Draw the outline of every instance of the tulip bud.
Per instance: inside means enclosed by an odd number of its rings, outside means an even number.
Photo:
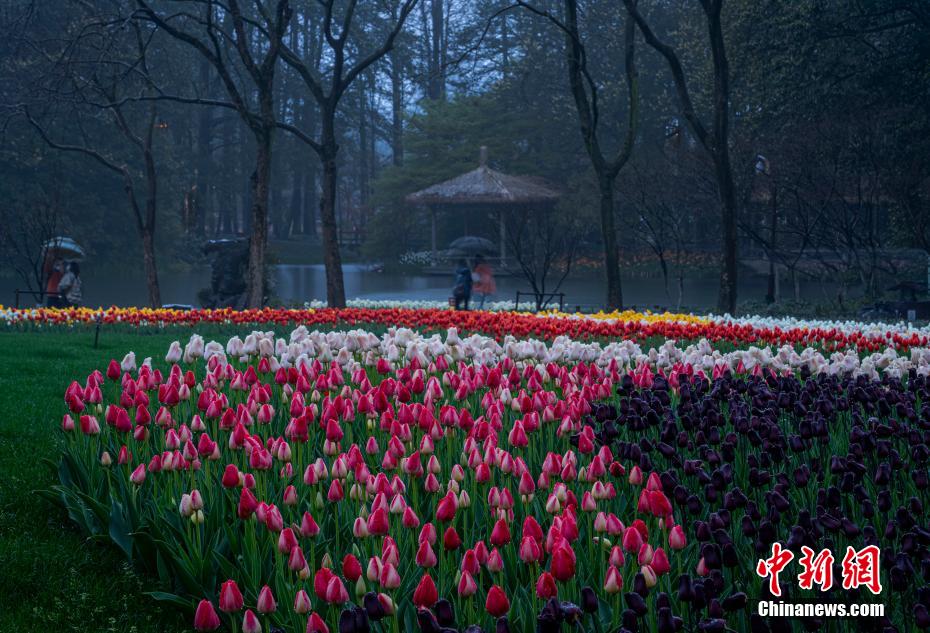
[[[304,589],[300,589],[295,596],[294,605],[294,609],[295,613],[302,615],[310,612],[312,606],[310,597]]]
[[[262,614],[272,613],[276,611],[277,606],[271,590],[269,586],[265,585],[260,591],[257,602],[257,611]]]

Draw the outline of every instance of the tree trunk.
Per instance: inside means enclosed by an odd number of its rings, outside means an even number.
[[[607,286],[606,306],[608,310],[617,309],[622,309],[623,304],[617,238],[615,227],[614,202],[614,183],[608,176],[599,176],[598,180],[600,197],[600,211],[604,252],[604,261]]]
[[[268,235],[268,208],[271,167],[272,138],[271,129],[267,128],[256,134],[256,157],[255,168],[251,177],[251,232],[249,246],[249,262],[247,274],[246,304],[247,308],[260,308],[264,305],[265,293],[264,280],[266,252]]]
[[[400,54],[396,48],[390,53],[391,76],[392,120],[391,130],[392,146],[392,161],[394,166],[402,166],[404,150],[403,141],[403,81],[399,58]]]
[[[737,203],[729,152],[729,109],[730,105],[729,74],[721,17],[723,0],[717,0],[704,5],[708,18],[709,35],[714,69],[714,112],[712,157],[714,162],[719,195],[722,206],[723,252],[717,310],[735,315],[737,299]]]
[[[737,297],[737,215],[735,191],[729,160],[728,153],[724,151],[724,156],[718,161],[717,172],[718,187],[722,205],[723,245],[719,290],[717,306],[721,313],[735,314]]]
[[[441,56],[442,50],[444,19],[443,21],[443,0],[431,0],[431,31],[430,54],[430,73],[428,87],[428,98],[434,101],[444,99],[445,85],[444,70],[442,66],[442,60]]]
[[[157,272],[154,241],[154,230],[150,227],[145,227],[142,232],[142,245],[144,270],[150,306],[153,308],[157,308],[161,306],[160,287]]]
[[[194,197],[193,222],[193,231],[196,237],[201,237],[205,234],[207,218],[212,210],[209,190],[212,168],[211,144],[213,121],[213,108],[200,107],[198,115],[197,134],[197,157],[196,192]],[[211,64],[206,60],[202,60],[200,67],[200,78],[202,86],[209,86]]]
[[[769,304],[775,303],[777,299],[777,275],[776,266],[774,260],[774,255],[777,251],[777,223],[778,219],[777,190],[773,185],[770,190],[771,203],[770,208],[770,227],[768,247],[768,255],[769,265],[766,301]]]
[[[337,230],[336,213],[337,177],[337,165],[336,158],[338,148],[335,141],[335,133],[333,124],[334,112],[324,113],[321,162],[323,167],[320,208],[320,217],[322,232],[322,243],[326,278],[327,300],[329,307],[345,307],[346,302]]]

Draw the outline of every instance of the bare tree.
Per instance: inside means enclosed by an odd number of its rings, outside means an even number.
[[[81,4],[82,25],[74,34],[54,43],[32,40],[29,45],[42,52],[48,64],[44,74],[33,81],[30,101],[16,106],[48,146],[57,150],[84,155],[122,179],[128,203],[142,243],[142,257],[149,302],[154,308],[161,305],[155,250],[155,233],[158,205],[158,176],[154,151],[158,104],[151,102],[142,107],[123,100],[129,90],[149,95],[147,49],[151,41],[136,23],[124,28],[120,16],[96,14],[93,6]],[[51,131],[62,119],[70,119],[76,130],[67,141]],[[123,138],[123,146],[114,151],[110,138]],[[109,134],[97,127],[100,123],[104,124]]]
[[[634,165],[626,171],[622,187],[629,193],[626,199],[627,210],[622,214],[623,224],[637,242],[646,244],[658,260],[662,274],[665,295],[671,301],[669,286],[672,266],[675,272],[677,288],[676,309],[680,309],[684,295],[685,256],[692,245],[693,228],[695,214],[692,210],[700,207],[686,176],[679,173],[676,179],[677,187],[667,187],[667,174],[673,169],[667,156],[662,155],[658,161],[643,166]]]
[[[729,136],[730,75],[723,32],[722,17],[723,0],[699,0],[708,26],[708,42],[713,63],[713,117],[710,129],[704,124],[695,109],[684,71],[677,52],[673,47],[660,40],[638,8],[636,0],[623,0],[629,14],[635,20],[647,43],[665,59],[671,72],[683,116],[690,126],[694,134],[713,162],[719,196],[722,209],[723,247],[717,308],[722,312],[735,313],[737,297],[737,223],[738,217],[737,198],[730,157]]]
[[[46,285],[49,273],[46,244],[61,233],[62,225],[60,203],[56,198],[44,199],[31,203],[27,209],[20,205],[10,204],[0,207],[0,262],[14,271],[40,304],[44,302]]]
[[[608,308],[622,308],[623,303],[619,261],[619,251],[615,220],[615,180],[632,155],[636,133],[638,101],[638,82],[635,61],[635,25],[632,19],[625,20],[625,78],[628,96],[626,133],[623,142],[613,157],[608,157],[599,134],[600,113],[598,84],[593,78],[588,66],[588,56],[578,22],[578,0],[563,0],[564,20],[523,0],[517,0],[518,5],[548,20],[564,33],[569,83],[578,117],[582,138],[597,180],[603,251],[603,257],[606,279],[606,302]]]
[[[149,0],[136,0],[138,18],[195,50],[213,66],[227,94],[228,100],[160,94],[160,98],[195,104],[228,108],[236,111],[255,138],[254,169],[251,176],[251,229],[245,305],[254,308],[261,307],[265,300],[265,268],[268,234],[268,214],[272,161],[273,135],[279,125],[274,102],[274,78],[292,13],[288,0],[276,0],[272,11],[262,0],[253,0],[250,12],[246,12],[238,0],[201,0],[192,12],[184,9],[172,12],[158,11]]]
[[[315,64],[287,46],[281,46],[281,57],[303,80],[311,96],[317,103],[320,115],[319,137],[315,137],[295,127],[289,130],[312,148],[319,158],[323,168],[320,213],[328,305],[335,307],[344,307],[346,302],[336,218],[339,146],[336,123],[340,102],[347,90],[362,73],[390,52],[417,0],[403,0],[393,12],[387,11],[385,22],[390,25],[380,44],[368,53],[357,52],[355,63],[349,63],[347,57],[351,52],[348,47],[358,0],[347,0],[339,18],[336,14],[336,0],[320,0],[324,13],[321,26],[332,62],[322,73],[318,72]]]
[[[580,239],[579,226],[553,205],[537,208],[521,205],[505,214],[506,233],[510,254],[517,263],[520,272],[529,284],[533,292],[537,311],[542,310],[552,301],[570,272],[576,256]]]

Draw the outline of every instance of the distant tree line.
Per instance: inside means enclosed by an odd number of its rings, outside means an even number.
[[[767,300],[775,301],[785,284],[817,273],[860,285],[870,297],[880,294],[882,276],[899,274],[900,261],[887,253],[906,247],[930,254],[930,8],[919,0],[782,0],[762,3],[747,0],[131,0],[9,0],[0,10],[0,230],[4,269],[35,277],[32,247],[37,230],[68,232],[95,252],[141,271],[153,306],[161,303],[159,272],[193,256],[207,238],[248,235],[247,305],[265,304],[269,240],[318,244],[331,305],[343,305],[342,253],[387,260],[423,248],[430,238],[426,211],[403,204],[405,194],[476,167],[479,147],[487,145],[492,166],[505,172],[543,177],[563,192],[558,208],[542,217],[515,217],[514,252],[535,252],[541,242],[567,251],[545,255],[560,279],[583,253],[603,272],[605,306],[622,307],[622,263],[631,252],[652,254],[672,303],[680,303],[688,259],[695,252],[719,254],[719,311],[736,311],[738,276],[751,269],[768,274]],[[445,218],[442,236],[457,237],[466,218]]]

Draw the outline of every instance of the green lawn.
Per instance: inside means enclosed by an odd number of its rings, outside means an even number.
[[[153,582],[136,574],[116,549],[108,545],[89,541],[74,529],[63,512],[33,493],[57,482],[46,459],[57,461],[61,445],[59,426],[64,409],[62,395],[71,379],[82,381],[93,368],[104,369],[111,358],[121,359],[125,351],[134,350],[140,363],[145,356],[162,359],[172,339],[186,340],[191,330],[180,329],[172,332],[131,331],[112,332],[103,330],[98,349],[93,348],[94,329],[83,327],[68,331],[61,329],[28,332],[12,331],[0,333],[0,594],[3,603],[0,632],[75,631],[155,632],[190,630],[188,618],[144,595]],[[215,327],[204,330],[224,342],[231,331],[223,333]]]

